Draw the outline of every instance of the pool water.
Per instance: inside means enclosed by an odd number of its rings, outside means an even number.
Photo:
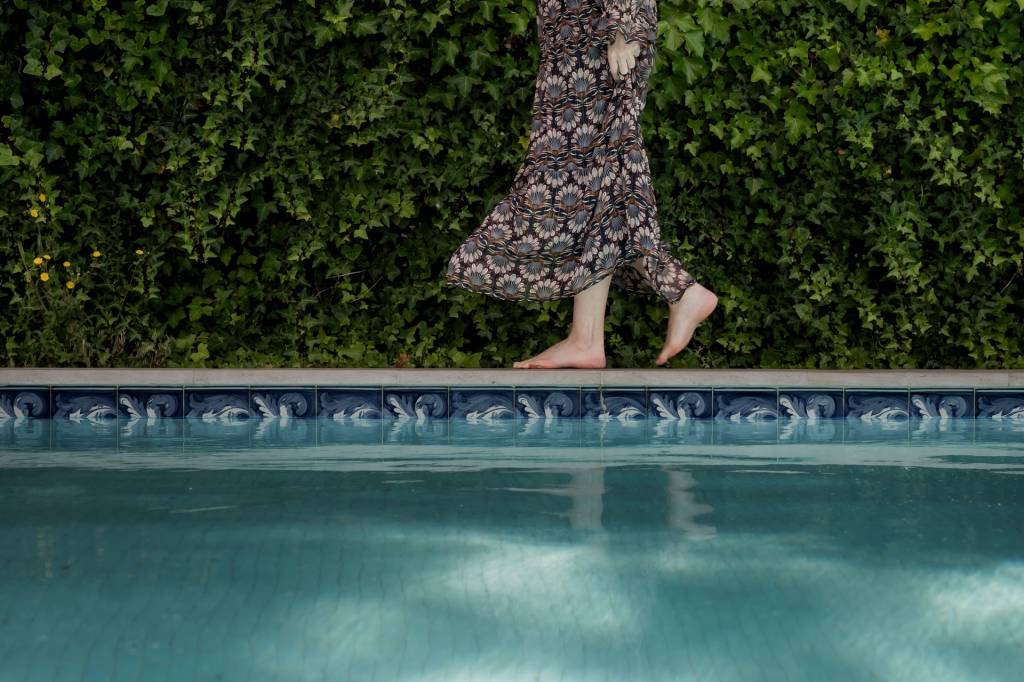
[[[545,420],[470,423],[441,420],[288,420],[225,422],[155,419],[87,422],[36,420],[0,423],[0,681],[183,680],[472,680],[945,681],[1020,680],[1024,657],[1024,425],[972,419],[863,424],[844,421],[664,424]]]

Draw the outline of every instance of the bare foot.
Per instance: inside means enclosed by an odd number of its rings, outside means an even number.
[[[690,341],[696,328],[716,307],[718,299],[714,293],[699,284],[695,284],[687,288],[680,300],[670,306],[670,313],[667,337],[663,348],[656,361],[658,365],[664,364],[670,358],[686,347]]]
[[[583,344],[568,338],[558,342],[539,354],[527,360],[514,362],[513,367],[518,368],[562,368],[566,367],[579,368],[605,368],[605,357],[603,345]]]

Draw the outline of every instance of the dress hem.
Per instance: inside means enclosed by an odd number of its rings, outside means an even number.
[[[659,291],[646,286],[641,288],[626,286],[614,279],[614,274],[618,269],[629,266],[632,261],[623,261],[610,268],[601,268],[592,272],[584,279],[583,284],[574,291],[568,291],[543,298],[535,296],[522,295],[510,296],[506,294],[501,290],[491,288],[486,285],[475,286],[471,284],[463,277],[453,276],[449,274],[445,274],[445,283],[450,286],[485,295],[501,300],[515,302],[539,302],[572,298],[602,281],[607,276],[613,276],[613,282],[620,290],[630,293],[657,297],[671,305],[680,301],[687,290],[698,282],[692,277],[685,282],[678,297],[670,300],[661,295]]]

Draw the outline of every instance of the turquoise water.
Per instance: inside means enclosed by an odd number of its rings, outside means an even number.
[[[276,420],[229,422],[158,420],[0,422],[0,681],[183,680],[707,680],[711,681],[1020,680],[1024,652],[1024,424],[978,420],[765,422],[755,423],[540,420],[498,422]]]

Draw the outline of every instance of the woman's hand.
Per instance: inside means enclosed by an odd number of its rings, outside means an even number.
[[[616,38],[608,47],[608,61],[610,73],[613,80],[617,80],[628,73],[631,69],[635,67],[636,59],[640,52],[641,48],[639,44],[626,41],[622,34],[616,30]]]

